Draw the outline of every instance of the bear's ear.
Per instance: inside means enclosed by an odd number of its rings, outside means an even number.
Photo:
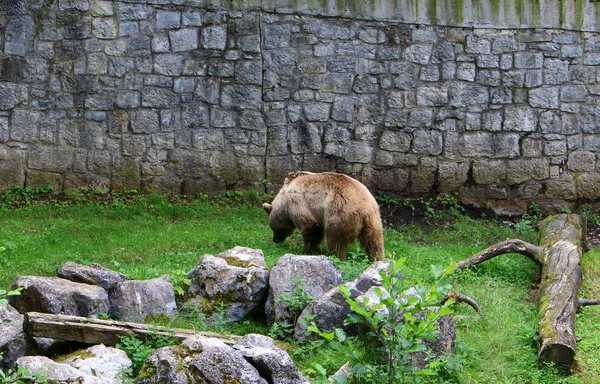
[[[265,211],[269,214],[271,213],[272,209],[272,205],[268,203],[264,203],[262,206]]]

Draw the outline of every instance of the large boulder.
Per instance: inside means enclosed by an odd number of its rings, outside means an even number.
[[[266,295],[269,276],[262,251],[248,248],[237,247],[233,249],[215,256],[209,255],[202,256],[195,267],[187,274],[191,282],[186,295],[185,306],[195,306],[210,317],[216,313],[216,305],[224,305],[225,310],[224,317],[229,321],[237,321],[262,308]]]
[[[57,276],[74,282],[97,285],[109,292],[113,289],[116,284],[120,282],[130,280],[128,276],[105,268],[99,264],[95,263],[88,266],[71,262],[66,262],[58,271]]]
[[[260,372],[261,376],[267,379],[270,384],[309,384],[308,380],[304,378],[293,362],[289,355],[283,350],[275,346],[274,340],[267,336],[256,334],[249,334],[236,342],[232,347],[237,350]]]
[[[219,340],[199,335],[195,335],[183,341],[181,346],[164,347],[153,352],[146,360],[136,380],[136,384],[182,384],[195,383],[218,384],[238,383],[251,384],[269,384],[266,380],[260,376],[258,370],[248,363],[242,354]]]
[[[350,306],[341,292],[339,286],[332,288],[309,304],[302,312],[295,327],[295,336],[298,340],[302,340],[306,337],[308,319],[311,319],[320,330],[329,332],[336,328],[346,328],[347,332],[353,330],[344,326],[344,321],[351,312]],[[382,280],[380,272],[385,271],[389,268],[389,261],[382,261],[374,263],[353,281],[344,284],[350,289],[350,298],[355,299],[359,296],[364,294],[371,288],[375,286],[380,286]]]
[[[175,317],[177,310],[173,285],[164,277],[147,280],[134,280],[124,281],[116,284],[113,291],[110,296],[110,313],[113,318],[118,320],[134,322],[143,322],[148,316],[164,316]]]
[[[322,295],[333,287],[337,286],[343,283],[343,279],[340,272],[326,256],[302,256],[287,254],[280,258],[270,271],[269,288],[265,311],[269,325],[276,323],[284,323],[293,324],[297,314],[292,312],[285,300],[277,300],[284,294],[292,296],[296,287],[294,287],[295,282],[301,281],[306,292],[314,300]]]
[[[9,305],[5,304],[0,304],[0,353],[2,356],[0,363],[0,369],[12,368],[15,364],[18,358],[26,355],[31,349],[34,344],[24,331],[23,326],[23,316],[15,309]]]
[[[9,303],[21,313],[34,311],[39,312],[57,314],[62,314],[86,317],[97,317],[99,313],[108,313],[109,307],[108,294],[103,288],[87,284],[77,283],[64,279],[55,277],[17,276],[14,282],[12,288],[22,287],[21,294],[9,298]]]

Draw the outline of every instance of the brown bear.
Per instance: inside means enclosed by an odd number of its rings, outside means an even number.
[[[329,250],[333,252],[342,260],[346,260],[348,245],[357,238],[367,254],[374,260],[384,260],[384,248],[383,229],[378,204],[370,192],[361,182],[346,175],[332,172],[318,173],[301,171],[290,173],[286,178],[282,187],[271,204],[264,202],[263,207],[269,215],[269,223],[273,233],[273,242],[278,243],[282,242],[298,228],[304,240],[304,252],[311,253],[317,252],[325,235]]]

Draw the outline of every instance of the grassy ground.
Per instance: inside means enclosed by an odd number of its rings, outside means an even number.
[[[238,245],[262,250],[270,267],[285,253],[301,254],[301,239],[297,234],[282,244],[276,245],[272,243],[266,215],[256,204],[248,204],[248,200],[256,202],[258,197],[235,194],[224,196],[218,202],[207,198],[171,201],[163,196],[140,197],[133,195],[111,196],[74,194],[67,199],[56,197],[54,202],[39,204],[31,192],[21,191],[0,201],[0,247],[5,249],[0,255],[0,288],[9,289],[16,275],[53,276],[63,263],[70,261],[86,264],[96,262],[137,279],[146,279],[168,274],[182,274],[190,270],[202,254],[217,254]],[[480,317],[468,306],[458,306],[455,318],[457,325],[457,358],[448,365],[447,383],[600,383],[600,356],[596,352],[600,337],[597,326],[600,321],[600,307],[584,307],[577,317],[577,333],[580,338],[574,375],[567,377],[558,376],[551,367],[538,368],[536,356],[536,299],[534,291],[539,272],[534,263],[521,255],[504,255],[471,269],[458,272],[451,278],[455,290],[476,299],[484,313]],[[404,226],[386,231],[386,250],[397,257],[407,257],[406,279],[427,280],[431,264],[445,266],[454,261],[459,261],[492,244],[507,238],[520,237],[535,243],[535,234],[531,231],[516,232],[514,227],[491,221],[476,221],[463,217],[454,223],[427,227]],[[600,297],[600,249],[593,249],[584,256],[583,265],[584,276],[581,297],[592,298]],[[342,363],[341,358],[327,351],[300,348],[292,353],[299,366],[309,371],[312,364],[317,361],[330,370]],[[346,279],[352,279],[369,264],[355,245],[349,262],[336,262]],[[246,329],[258,332],[267,332],[265,325],[255,324]],[[185,325],[185,319],[179,319],[177,326]],[[235,332],[234,328],[223,328]]]

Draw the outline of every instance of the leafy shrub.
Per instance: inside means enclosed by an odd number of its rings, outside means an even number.
[[[382,286],[374,289],[377,299],[373,304],[366,296],[361,302],[350,298],[350,289],[343,285],[339,287],[352,311],[346,320],[345,325],[356,324],[366,329],[364,336],[380,345],[379,351],[382,363],[366,365],[361,355],[356,353],[357,349],[353,344],[357,342],[356,338],[347,336],[343,330],[337,328],[332,332],[322,332],[312,323],[308,330],[321,336],[332,344],[342,344],[347,349],[353,377],[364,383],[403,383],[412,382],[422,377],[436,375],[435,369],[440,365],[440,361],[428,361],[426,367],[422,369],[414,367],[411,362],[411,355],[427,351],[423,340],[434,340],[437,335],[437,323],[440,318],[451,313],[450,305],[454,302],[449,300],[443,304],[440,303],[451,287],[446,276],[453,270],[454,266],[444,269],[432,266],[432,271],[437,281],[435,285],[425,286],[419,284],[412,286],[400,277],[406,259],[396,261],[392,260],[388,271],[381,272]]]

